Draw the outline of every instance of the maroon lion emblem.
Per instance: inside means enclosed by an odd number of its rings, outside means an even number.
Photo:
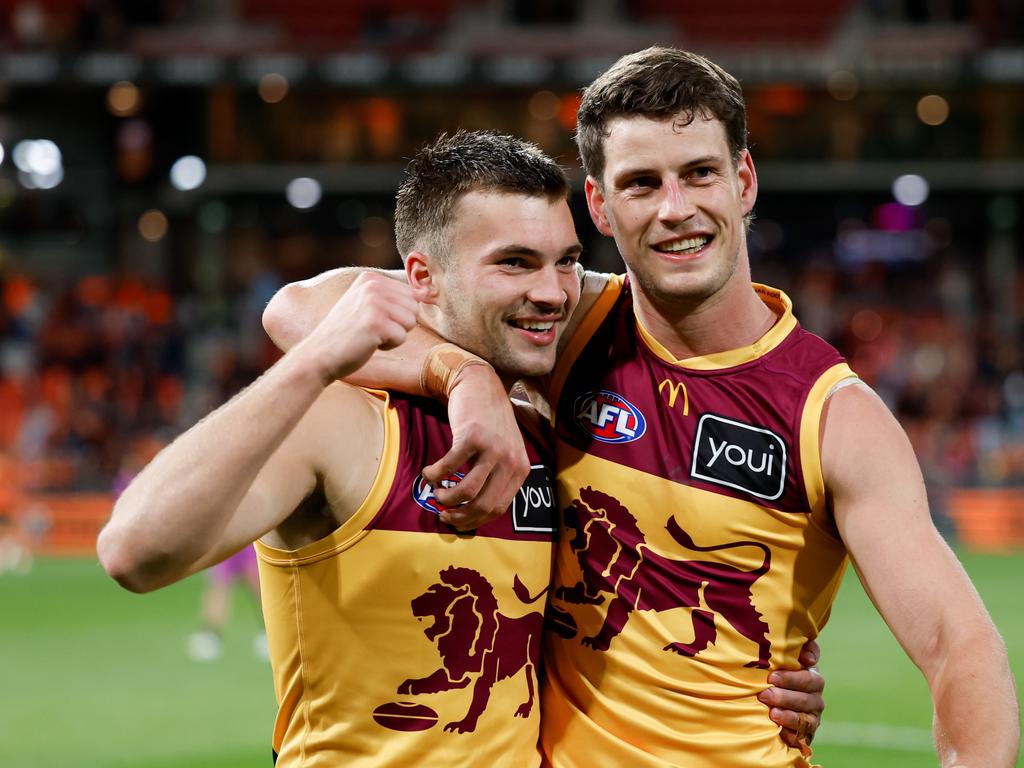
[[[475,730],[478,719],[487,707],[491,688],[497,682],[524,671],[528,698],[515,712],[515,717],[528,717],[534,705],[536,672],[539,659],[543,616],[538,611],[519,618],[511,618],[500,613],[492,586],[477,572],[468,568],[450,567],[440,572],[440,580],[412,601],[413,614],[419,619],[432,618],[432,624],[424,629],[425,636],[436,644],[443,665],[426,678],[405,680],[398,688],[398,694],[426,694],[467,687],[473,681],[472,702],[464,719],[446,725],[444,730],[463,733]],[[532,598],[517,576],[513,585],[516,596],[525,604],[534,603],[548,588]]]
[[[597,605],[605,601],[604,593],[612,593],[604,623],[596,635],[583,638],[581,643],[598,651],[605,651],[625,626],[632,611],[663,611],[680,607],[691,607],[694,635],[693,643],[672,642],[663,649],[688,657],[694,657],[716,641],[715,612],[742,634],[758,646],[758,657],[745,666],[768,669],[771,654],[767,635],[769,628],[752,603],[751,585],[770,568],[771,551],[762,542],[742,541],[706,547],[698,546],[671,516],[665,526],[675,541],[688,550],[706,552],[738,547],[757,547],[765,553],[762,564],[754,570],[745,571],[720,562],[670,559],[650,549],[632,514],[615,498],[589,487],[580,490],[580,497],[564,513],[566,526],[576,533],[570,544],[577,557],[584,580],[570,587],[559,587],[555,595],[569,603]],[[704,601],[712,611],[699,609],[702,586]]]

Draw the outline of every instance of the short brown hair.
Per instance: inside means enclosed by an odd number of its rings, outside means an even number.
[[[731,155],[735,162],[747,146],[746,111],[740,83],[733,76],[703,56],[676,48],[652,47],[622,57],[584,90],[577,116],[576,140],[584,169],[588,175],[600,182],[604,169],[603,141],[608,134],[608,123],[616,117],[637,116],[660,119],[681,115],[688,123],[698,115],[719,120],[724,126]]]
[[[427,251],[445,263],[450,255],[445,235],[457,203],[465,194],[475,191],[494,191],[552,198],[568,197],[570,186],[564,170],[534,144],[509,135],[491,131],[460,131],[452,135],[442,134],[431,144],[421,149],[407,165],[404,178],[396,195],[395,224],[396,244],[403,259],[415,249]]]

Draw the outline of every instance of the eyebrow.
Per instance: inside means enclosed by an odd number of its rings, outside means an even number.
[[[656,176],[661,174],[653,168],[642,166],[627,167],[617,173],[613,177],[613,181],[617,186],[623,181],[632,178],[640,177],[646,175],[651,175]],[[722,156],[715,154],[707,154],[687,161],[681,168],[688,170],[707,165],[717,165],[722,163]]]
[[[515,255],[518,254],[539,257],[544,255],[536,249],[524,245],[514,244],[510,244],[495,249],[492,253],[493,256]],[[582,244],[578,242],[562,251],[563,255],[576,254],[582,253],[583,249]]]

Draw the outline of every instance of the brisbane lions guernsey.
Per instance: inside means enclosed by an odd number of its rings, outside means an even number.
[[[797,669],[799,649],[823,627],[846,565],[846,552],[826,508],[819,453],[819,427],[823,404],[835,385],[854,375],[834,348],[799,326],[784,293],[755,284],[759,297],[780,316],[775,325],[751,347],[677,361],[636,320],[628,280],[614,276],[585,319],[552,377],[558,493],[563,518],[556,560],[555,586],[549,602],[542,742],[546,760],[558,768],[592,766],[719,768],[766,768],[809,765],[798,750],[787,748],[756,694],[765,688],[768,669]]]
[[[473,532],[461,534],[439,521],[438,504],[420,472],[447,452],[452,440],[442,405],[392,394],[387,407],[383,455],[373,487],[360,509],[332,534],[296,551],[280,551],[257,541],[264,613],[279,711],[272,738],[277,768],[336,768],[340,766],[507,766],[517,768],[540,765],[538,741],[540,711],[538,672],[543,616],[552,570],[554,519],[553,475],[535,439],[526,438],[533,469],[507,513]],[[339,428],[340,440],[358,439]]]

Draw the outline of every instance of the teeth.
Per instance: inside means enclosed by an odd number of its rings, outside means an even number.
[[[657,249],[664,252],[677,253],[692,253],[698,251],[706,245],[710,238],[706,236],[689,238],[660,245]]]
[[[526,330],[538,332],[544,332],[550,330],[553,326],[555,322],[544,322],[512,321],[515,326]]]

